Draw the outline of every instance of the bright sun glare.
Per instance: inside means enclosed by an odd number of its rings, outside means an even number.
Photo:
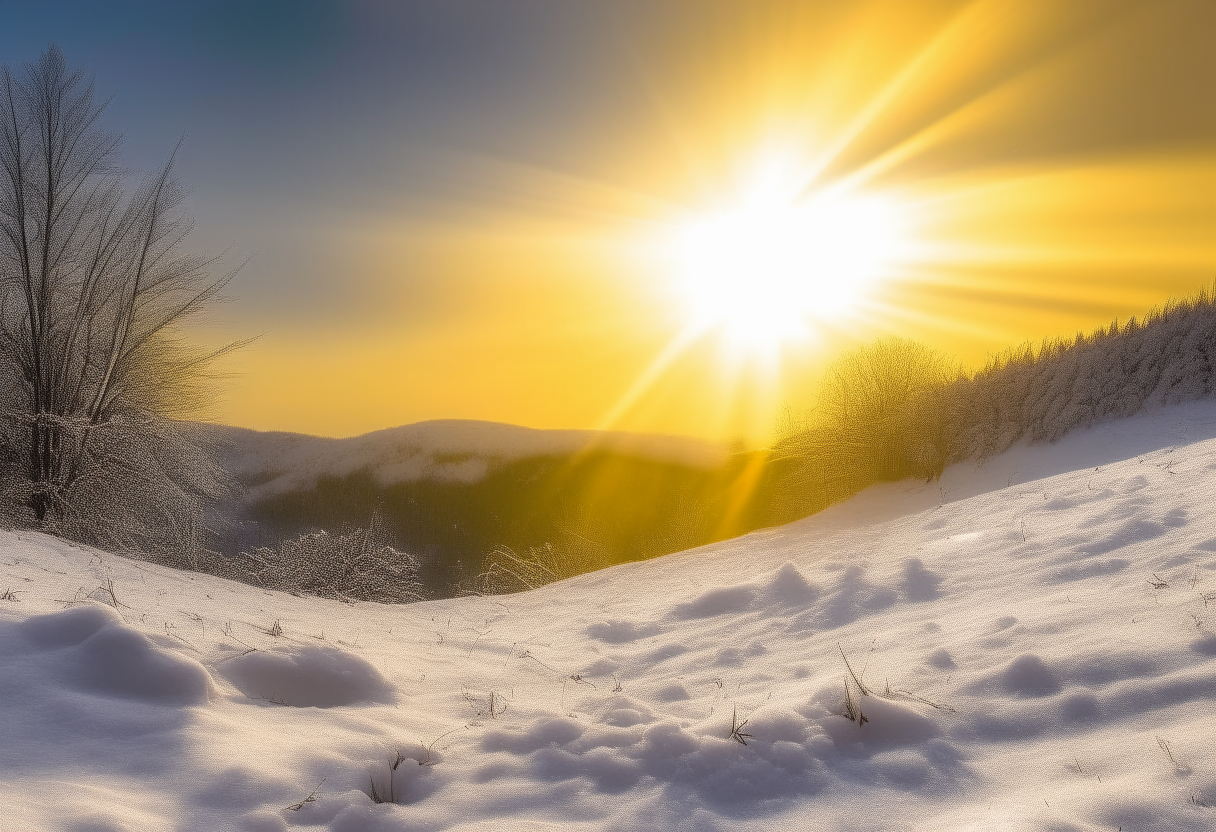
[[[904,246],[901,220],[895,202],[881,197],[833,193],[798,193],[796,177],[785,180],[776,172],[758,178],[735,206],[690,218],[676,227],[671,249],[674,261],[674,288],[697,331],[719,330],[736,349],[771,352],[784,342],[808,337],[816,324],[836,322],[851,314],[889,270]]]

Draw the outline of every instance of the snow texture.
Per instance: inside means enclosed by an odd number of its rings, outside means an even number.
[[[806,520],[695,550],[588,574],[515,596],[463,598],[396,606],[297,597],[84,549],[36,534],[0,533],[0,798],[5,832],[33,830],[329,830],[768,830],[1211,830],[1216,828],[1216,554],[1210,504],[1216,489],[1216,402],[1186,404],[1076,433],[1051,446],[1017,446],[997,458],[950,467],[940,483],[884,484]],[[844,718],[846,677],[866,722]]]

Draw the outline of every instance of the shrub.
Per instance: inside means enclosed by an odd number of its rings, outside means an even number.
[[[276,548],[260,547],[230,559],[212,556],[202,569],[270,589],[337,599],[350,602],[361,600],[385,603],[406,603],[423,598],[418,572],[418,561],[416,557],[395,547],[379,513],[375,512],[368,527],[333,535],[323,530],[283,541]]]
[[[499,545],[486,555],[486,569],[475,577],[470,588],[473,593],[489,595],[515,593],[529,590],[608,565],[607,563],[594,564],[581,559],[572,558],[569,551],[547,542],[540,547],[530,547],[525,554],[518,554],[507,546]]]
[[[846,352],[828,368],[821,384],[816,407],[800,420],[788,413],[774,450],[774,457],[798,461],[788,479],[801,504],[825,505],[844,499],[870,484],[912,476],[934,479],[941,473],[949,453],[947,387],[960,373],[945,355],[906,339],[888,338]]]
[[[952,405],[948,426],[952,441],[949,460],[978,459],[1000,453],[1022,438],[1034,442],[1055,441],[1074,429],[1087,427],[1099,421],[1128,417],[1148,408],[1210,397],[1216,390],[1216,286],[1183,299],[1175,299],[1121,325],[1117,320],[1090,333],[1078,333],[1071,339],[1046,339],[1037,346],[1027,343],[996,355],[980,370],[955,382],[944,392]]]

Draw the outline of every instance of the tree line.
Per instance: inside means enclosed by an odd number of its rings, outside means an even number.
[[[1189,297],[1169,301],[1144,315],[1065,338],[1052,338],[1007,349],[973,372],[967,372],[946,356],[914,341],[886,338],[845,353],[825,372],[815,407],[799,417],[787,415],[775,443],[772,463],[782,469],[781,517],[803,516],[846,498],[873,483],[913,477],[934,481],[950,463],[994,457],[1019,441],[1054,442],[1071,431],[1104,421],[1131,416],[1150,408],[1211,397],[1216,393],[1216,288],[1216,284]]]

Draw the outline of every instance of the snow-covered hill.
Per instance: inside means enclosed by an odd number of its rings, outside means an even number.
[[[492,464],[534,456],[562,456],[591,450],[635,456],[697,467],[712,468],[722,463],[727,449],[713,443],[688,437],[591,430],[544,430],[499,423],[471,420],[433,420],[341,439],[217,426],[209,428],[226,447],[225,464],[238,478],[254,484],[247,499],[254,502],[271,496],[313,487],[321,476],[343,477],[362,470],[369,471],[377,483],[382,486],[425,479],[447,482],[476,482],[484,478]]]
[[[1018,447],[983,464],[951,467],[940,483],[882,485],[800,523],[647,562],[627,564],[515,596],[455,599],[395,608],[292,597],[75,547],[39,535],[0,535],[0,589],[18,600],[0,601],[0,799],[4,830],[565,830],[1212,830],[1216,822],[1216,404],[1208,400],[1072,434],[1057,446]],[[865,722],[846,719],[846,685]]]

